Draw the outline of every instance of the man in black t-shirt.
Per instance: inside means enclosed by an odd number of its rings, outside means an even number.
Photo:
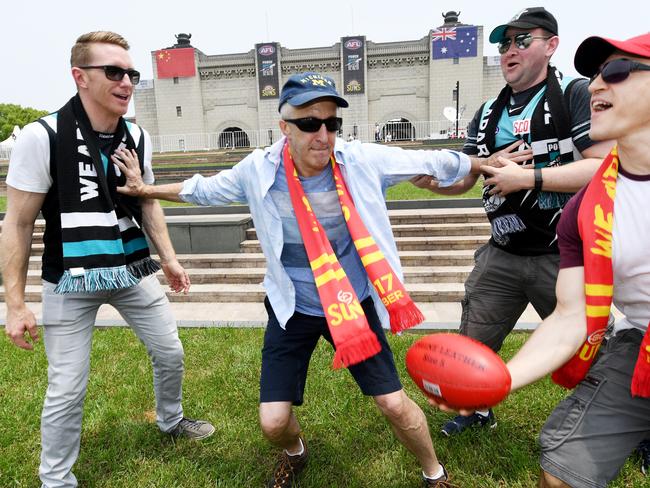
[[[559,43],[557,20],[542,7],[524,9],[508,22],[495,28],[490,35],[490,42],[497,43],[501,57],[501,68],[507,84],[496,99],[485,101],[470,124],[463,152],[488,158],[482,202],[491,221],[491,241],[476,252],[474,268],[465,285],[460,332],[482,342],[497,352],[530,302],[543,319],[552,312],[556,304],[555,289],[559,259],[555,230],[562,208],[571,195],[588,181],[611,146],[606,143],[595,143],[589,139],[590,117],[588,82],[585,78],[573,80],[561,75],[549,62]],[[492,410],[478,412],[470,416],[458,416],[444,425],[442,431],[447,435],[456,434],[473,425],[496,427]],[[460,194],[474,187],[478,177],[471,175],[450,189],[440,189],[429,179],[422,177],[413,180],[414,184],[442,194]],[[595,158],[575,162],[582,158]]]

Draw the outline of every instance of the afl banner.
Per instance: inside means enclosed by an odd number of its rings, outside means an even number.
[[[346,94],[363,94],[365,91],[365,69],[366,65],[365,56],[365,36],[357,36],[353,37],[341,37],[344,92]]]
[[[256,44],[256,63],[258,76],[259,94],[259,99],[274,99],[279,97],[279,76],[278,53],[279,46],[278,43],[271,42],[269,43]]]

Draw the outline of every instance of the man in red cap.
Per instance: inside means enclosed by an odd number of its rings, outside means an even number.
[[[557,229],[560,251],[560,269],[557,285],[557,306],[509,363],[513,391],[552,372],[554,382],[576,390],[558,405],[545,424],[540,435],[542,474],[539,487],[604,487],[616,477],[628,457],[639,443],[650,435],[650,274],[650,261],[646,244],[650,241],[650,213],[646,209],[650,192],[650,37],[650,33],[624,41],[590,37],[579,46],[575,58],[576,70],[591,79],[591,138],[595,140],[615,140],[615,145],[589,184],[572,198],[565,207]],[[606,332],[611,303],[624,315],[607,332],[609,339],[593,361]]]

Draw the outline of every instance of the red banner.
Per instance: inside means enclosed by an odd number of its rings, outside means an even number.
[[[180,48],[178,49],[168,49],[156,51],[155,55],[156,57],[157,70],[159,79],[178,77],[191,77],[195,76],[196,72],[194,52],[194,48]]]

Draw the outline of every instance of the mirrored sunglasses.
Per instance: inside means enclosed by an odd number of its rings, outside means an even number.
[[[126,69],[116,66],[110,65],[92,66],[79,66],[80,69],[102,69],[107,79],[114,81],[122,81],[126,74],[129,78],[129,79],[133,85],[138,85],[140,78],[140,72],[134,69]]]
[[[284,119],[284,120],[297,126],[300,131],[311,133],[318,132],[324,123],[328,132],[337,132],[342,127],[342,118],[338,117],[330,117],[326,119],[322,119],[314,117],[304,117],[306,118],[288,119]]]
[[[636,71],[650,71],[650,65],[640,63],[624,58],[620,58],[604,63],[592,77],[591,82],[595,80],[600,74],[606,83],[619,83],[628,78],[631,72]]]
[[[524,50],[528,49],[532,44],[535,39],[549,40],[552,36],[545,37],[541,36],[533,36],[529,33],[519,33],[519,34],[506,38],[502,39],[498,44],[498,50],[500,54],[505,54],[510,48],[514,39],[514,43],[517,49]]]

